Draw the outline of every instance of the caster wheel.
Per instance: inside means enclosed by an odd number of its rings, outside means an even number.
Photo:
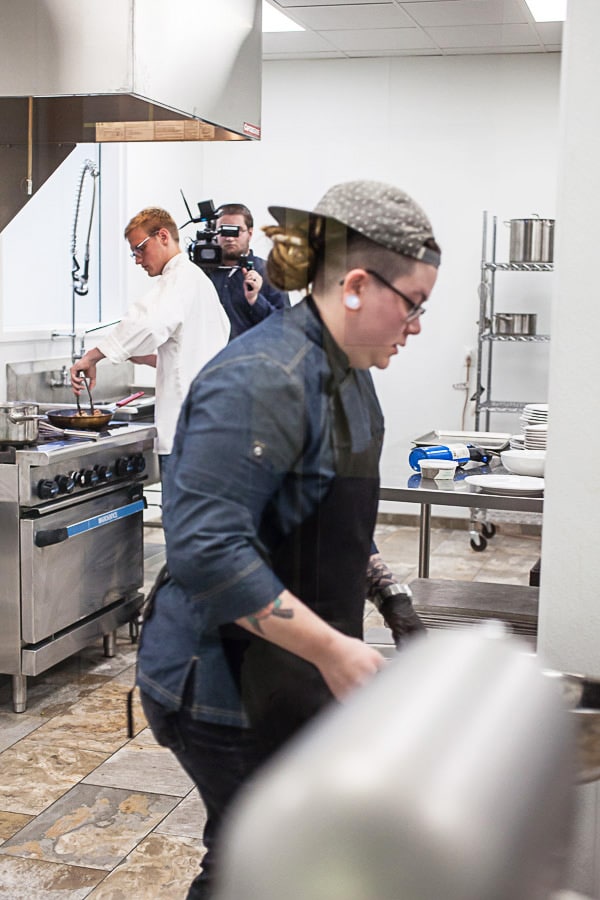
[[[485,538],[490,539],[494,537],[496,533],[496,526],[492,523],[488,524],[483,522],[481,529],[482,534]]]
[[[476,552],[482,552],[486,549],[487,545],[487,540],[480,534],[477,539],[472,538],[470,541],[470,545],[472,549]]]

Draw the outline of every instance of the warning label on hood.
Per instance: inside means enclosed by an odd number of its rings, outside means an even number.
[[[245,122],[243,124],[243,133],[257,139],[261,139],[261,127]]]

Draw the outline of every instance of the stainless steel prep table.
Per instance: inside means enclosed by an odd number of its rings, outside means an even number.
[[[407,468],[380,489],[380,500],[417,503],[420,507],[419,578],[429,578],[431,510],[432,505],[463,507],[474,509],[494,509],[519,512],[538,513],[543,512],[543,497],[491,494],[475,488],[463,481],[466,475],[484,474],[493,471],[487,466],[476,466],[462,471],[458,470],[458,474],[453,481],[434,481],[430,479],[422,479],[418,474]],[[503,467],[493,468],[494,474],[507,474]]]
[[[436,505],[533,513],[543,513],[543,497],[491,494],[468,485],[463,479],[469,474],[506,473],[502,467],[475,466],[471,464],[464,470],[459,470],[452,482],[437,482],[422,478],[407,467],[380,489],[380,499],[388,501],[418,503],[420,507],[419,576],[411,585],[414,606],[427,627],[461,627],[492,618],[502,621],[514,632],[535,646],[537,627],[539,591],[537,587],[429,578],[431,507]],[[376,646],[386,655],[395,654],[390,632],[383,628],[372,628],[365,634],[365,639]]]

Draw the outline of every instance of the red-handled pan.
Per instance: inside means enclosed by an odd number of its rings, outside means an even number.
[[[95,408],[92,403],[89,409],[84,408],[55,410],[50,411],[46,414],[49,423],[59,428],[75,428],[79,430],[101,430],[107,426],[115,411],[144,395],[144,391],[139,391],[111,405],[103,408]]]

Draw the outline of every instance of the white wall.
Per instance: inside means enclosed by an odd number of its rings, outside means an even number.
[[[409,191],[428,211],[444,253],[440,277],[420,334],[393,362],[389,370],[375,375],[386,418],[387,433],[382,467],[383,479],[389,483],[398,464],[404,467],[411,438],[435,428],[460,429],[465,394],[451,388],[465,379],[465,352],[476,345],[482,214],[486,208],[499,216],[499,257],[508,258],[508,232],[502,221],[536,212],[548,218],[554,216],[560,58],[558,54],[369,60],[269,62],[263,68],[263,141],[254,144],[238,143],[170,148],[169,166],[161,165],[164,148],[148,145],[127,147],[129,209],[133,211],[152,197],[185,215],[178,193],[182,187],[190,204],[210,198],[216,203],[243,201],[252,209],[257,226],[271,222],[267,208],[270,203],[311,208],[332,183],[359,177],[393,182]],[[494,392],[496,399],[546,400],[548,345],[502,345],[496,348]],[[538,312],[538,331],[549,331],[549,299],[554,275],[532,276],[513,274],[498,278],[497,310]],[[495,430],[518,430],[517,416],[497,416],[490,426]],[[268,253],[268,242],[256,229],[254,246],[258,252]],[[473,372],[469,397],[476,385]]]
[[[436,427],[459,428],[464,395],[452,390],[452,383],[463,381],[465,349],[475,345],[482,209],[491,209],[503,219],[530,214],[532,209],[550,217],[555,204],[558,56],[514,56],[399,59],[272,64],[265,70],[264,148],[252,148],[256,157],[255,172],[267,172],[275,201],[300,205],[313,203],[332,182],[360,176],[391,181],[407,189],[428,211],[444,253],[440,277],[423,324],[423,331],[392,364],[391,370],[376,376],[388,426],[383,465],[384,481],[399,457],[404,463],[410,438]],[[509,380],[508,392],[521,397],[523,380],[534,393],[532,399],[545,397],[545,377],[536,374],[540,346],[534,354],[512,353],[504,374],[518,364],[520,378]],[[517,292],[539,291],[547,286],[530,281]],[[511,291],[507,308],[522,308]],[[524,345],[501,350],[518,351],[531,349]],[[230,154],[239,153],[240,147],[229,147]],[[210,171],[210,152],[207,156],[207,175]],[[210,148],[217,169],[215,148]],[[498,420],[497,431],[507,426]],[[509,229],[504,229],[505,249]]]
[[[69,337],[51,338],[52,332],[71,333],[73,312],[72,251],[76,204],[84,161],[89,158],[101,169],[101,177],[97,180],[91,231],[88,293],[84,296],[75,295],[75,322],[78,335],[87,327],[119,317],[123,308],[125,295],[124,270],[116,261],[126,254],[121,232],[114,225],[122,220],[121,202],[124,165],[122,147],[84,144],[76,148],[0,234],[0,396],[5,397],[5,363],[16,361],[71,356],[71,341]],[[79,265],[83,268],[93,191],[91,178],[86,174],[81,195],[76,236],[76,254]]]
[[[452,383],[464,381],[466,349],[475,348],[483,209],[496,213],[500,221],[537,212],[546,217],[554,215],[560,55],[531,54],[436,58],[270,62],[263,67],[263,141],[255,143],[157,145],[131,144],[122,148],[119,164],[103,182],[104,197],[122,184],[122,195],[103,215],[106,230],[110,226],[117,238],[102,250],[103,296],[107,296],[110,272],[121,303],[145,289],[146,276],[127,260],[121,234],[126,220],[146,204],[164,205],[181,224],[187,217],[179,192],[182,187],[190,205],[211,197],[216,204],[239,200],[252,208],[258,226],[270,222],[268,203],[312,207],[331,184],[345,179],[370,178],[391,181],[408,190],[428,211],[444,254],[439,279],[419,336],[376,379],[388,425],[382,476],[389,483],[398,464],[404,467],[411,438],[434,428],[460,429],[465,394],[452,389]],[[494,395],[500,399],[545,400],[547,348],[541,345],[500,346]],[[509,276],[499,280],[497,309],[538,312],[540,331],[547,330],[550,276]],[[5,298],[26,295],[28,304],[41,295],[31,284],[5,284]],[[36,233],[48,226],[54,211],[43,212],[43,189],[37,199]],[[516,431],[517,418],[496,416],[492,429]],[[508,229],[500,224],[499,256],[508,256]],[[255,250],[267,253],[267,240],[256,235]],[[16,219],[14,226],[22,243],[30,236]],[[61,227],[68,233],[71,218],[62,213]],[[64,260],[55,272],[64,276]]]

